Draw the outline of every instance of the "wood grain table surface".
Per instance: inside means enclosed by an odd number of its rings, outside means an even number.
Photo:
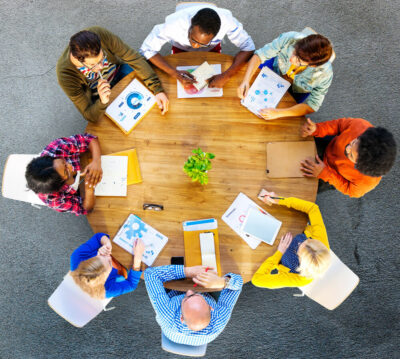
[[[153,265],[169,265],[172,256],[184,256],[183,221],[216,217],[218,223],[222,273],[231,272],[241,274],[245,282],[250,281],[252,276],[264,260],[275,252],[281,235],[289,231],[296,235],[304,230],[307,220],[306,214],[277,205],[269,207],[256,198],[261,189],[265,188],[285,197],[292,196],[315,202],[318,179],[295,178],[279,179],[268,179],[266,175],[266,144],[270,142],[312,140],[300,138],[300,129],[305,117],[265,121],[254,115],[241,105],[236,90],[245,73],[245,66],[224,86],[222,98],[207,98],[177,99],[176,80],[155,69],[170,100],[169,111],[163,117],[156,105],[129,135],[125,135],[108,117],[102,116],[97,123],[89,123],[85,131],[98,136],[103,155],[136,147],[143,179],[142,183],[128,186],[128,197],[97,197],[94,211],[86,216],[94,232],[104,232],[113,237],[129,215],[133,213],[168,237],[168,242]],[[254,251],[220,218],[240,192],[244,193],[283,223],[273,247],[262,242]],[[199,147],[205,151],[214,153],[216,157],[212,161],[212,168],[209,172],[209,184],[205,186],[192,182],[182,169],[192,149]],[[190,65],[199,65],[206,60],[211,64],[222,64],[223,71],[231,65],[233,57],[225,54],[191,52],[167,56],[166,60],[173,66]],[[130,267],[132,263],[132,255],[113,243],[113,256],[125,266]],[[133,72],[118,83],[112,90],[111,102],[134,77]],[[155,203],[164,205],[164,211],[143,211],[142,203]],[[288,92],[277,107],[291,107],[296,102]]]

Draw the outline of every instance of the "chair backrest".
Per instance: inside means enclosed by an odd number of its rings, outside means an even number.
[[[34,192],[28,189],[25,175],[26,168],[29,162],[34,158],[40,156],[37,154],[13,154],[8,157],[5,165],[2,182],[2,193],[3,197],[39,205],[45,205]]]
[[[317,34],[317,32],[313,29],[310,27],[305,27],[301,32],[308,36],[308,35]],[[336,57],[336,54],[334,50],[332,52],[331,58],[330,56],[329,63],[330,61],[332,64]]]
[[[321,278],[317,278],[307,285],[298,288],[307,296],[331,311],[332,310],[339,306],[352,292],[357,286],[359,282],[359,277],[353,272],[337,257],[333,251],[330,251],[331,255],[331,263],[328,269]]]
[[[177,11],[194,6],[200,6],[205,5],[217,7],[217,5],[213,3],[209,2],[181,2],[176,5],[176,11]]]
[[[161,334],[162,338],[161,343],[162,349],[168,352],[179,355],[195,357],[201,357],[205,355],[207,347],[207,344],[202,345],[198,346],[194,346],[182,344],[175,343],[170,340],[162,333]]]
[[[92,298],[86,293],[76,284],[71,276],[67,274],[62,282],[48,300],[48,305],[59,315],[76,327],[82,327],[97,316],[102,311],[103,311],[112,298],[108,298],[103,300]]]

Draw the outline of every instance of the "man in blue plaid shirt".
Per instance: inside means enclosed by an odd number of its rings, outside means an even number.
[[[198,346],[211,342],[222,332],[229,320],[233,309],[240,294],[243,285],[243,281],[240,275],[229,273],[220,278],[214,271],[206,271],[206,267],[202,266],[188,267],[181,265],[170,265],[168,266],[152,267],[147,269],[144,274],[145,282],[149,297],[156,313],[156,319],[166,337],[176,343]],[[194,282],[203,287],[221,289],[221,293],[217,303],[209,293],[198,293],[189,289],[186,293],[175,291],[167,292],[162,283],[183,278],[191,278]]]

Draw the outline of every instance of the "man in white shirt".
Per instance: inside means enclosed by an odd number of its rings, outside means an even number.
[[[171,76],[176,78],[186,86],[195,82],[193,77],[188,71],[179,71],[169,65],[159,53],[163,45],[168,42],[172,44],[173,52],[190,51],[214,51],[219,52],[221,42],[226,34],[230,41],[240,49],[234,58],[232,65],[222,74],[213,76],[209,80],[209,87],[213,87],[222,88],[227,81],[231,78],[252,55],[255,49],[254,42],[244,29],[241,23],[233,17],[230,11],[212,6],[206,6],[192,6],[176,12],[166,17],[164,24],[156,25],[144,41],[140,49],[140,53],[153,64]]]

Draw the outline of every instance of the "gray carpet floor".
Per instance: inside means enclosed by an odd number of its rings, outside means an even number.
[[[329,311],[307,298],[293,298],[294,289],[262,290],[246,284],[224,333],[208,346],[206,358],[399,358],[399,214],[399,162],[377,188],[360,199],[351,199],[333,190],[322,194],[317,199],[325,220],[332,249],[360,278],[360,284],[348,299],[335,311]],[[85,218],[59,214],[44,208],[39,210],[20,202],[0,198],[1,270],[0,293],[0,358],[173,358],[160,348],[160,332],[142,282],[134,293],[113,300],[117,309],[102,314],[83,329],[76,329],[55,314],[47,305],[47,299],[60,282],[68,269],[69,255],[79,244],[91,236],[92,231]],[[0,0],[0,30],[1,58],[0,111],[2,127],[0,134],[0,176],[7,156],[12,153],[38,153],[51,139],[82,132],[87,125],[57,84],[55,64],[72,34],[91,25],[102,25],[120,36],[136,50],[154,25],[163,22],[164,17],[174,11],[176,1],[86,1]],[[365,0],[217,1],[219,6],[229,8],[252,36],[258,49],[284,31],[304,29],[308,25],[329,37],[334,44],[337,57],[334,63],[334,81],[319,112],[310,117],[317,122],[342,117],[361,117],[391,130],[398,139],[400,132],[398,108],[399,96],[399,45],[400,1]],[[234,54],[235,48],[227,41],[223,46],[225,53]]]

